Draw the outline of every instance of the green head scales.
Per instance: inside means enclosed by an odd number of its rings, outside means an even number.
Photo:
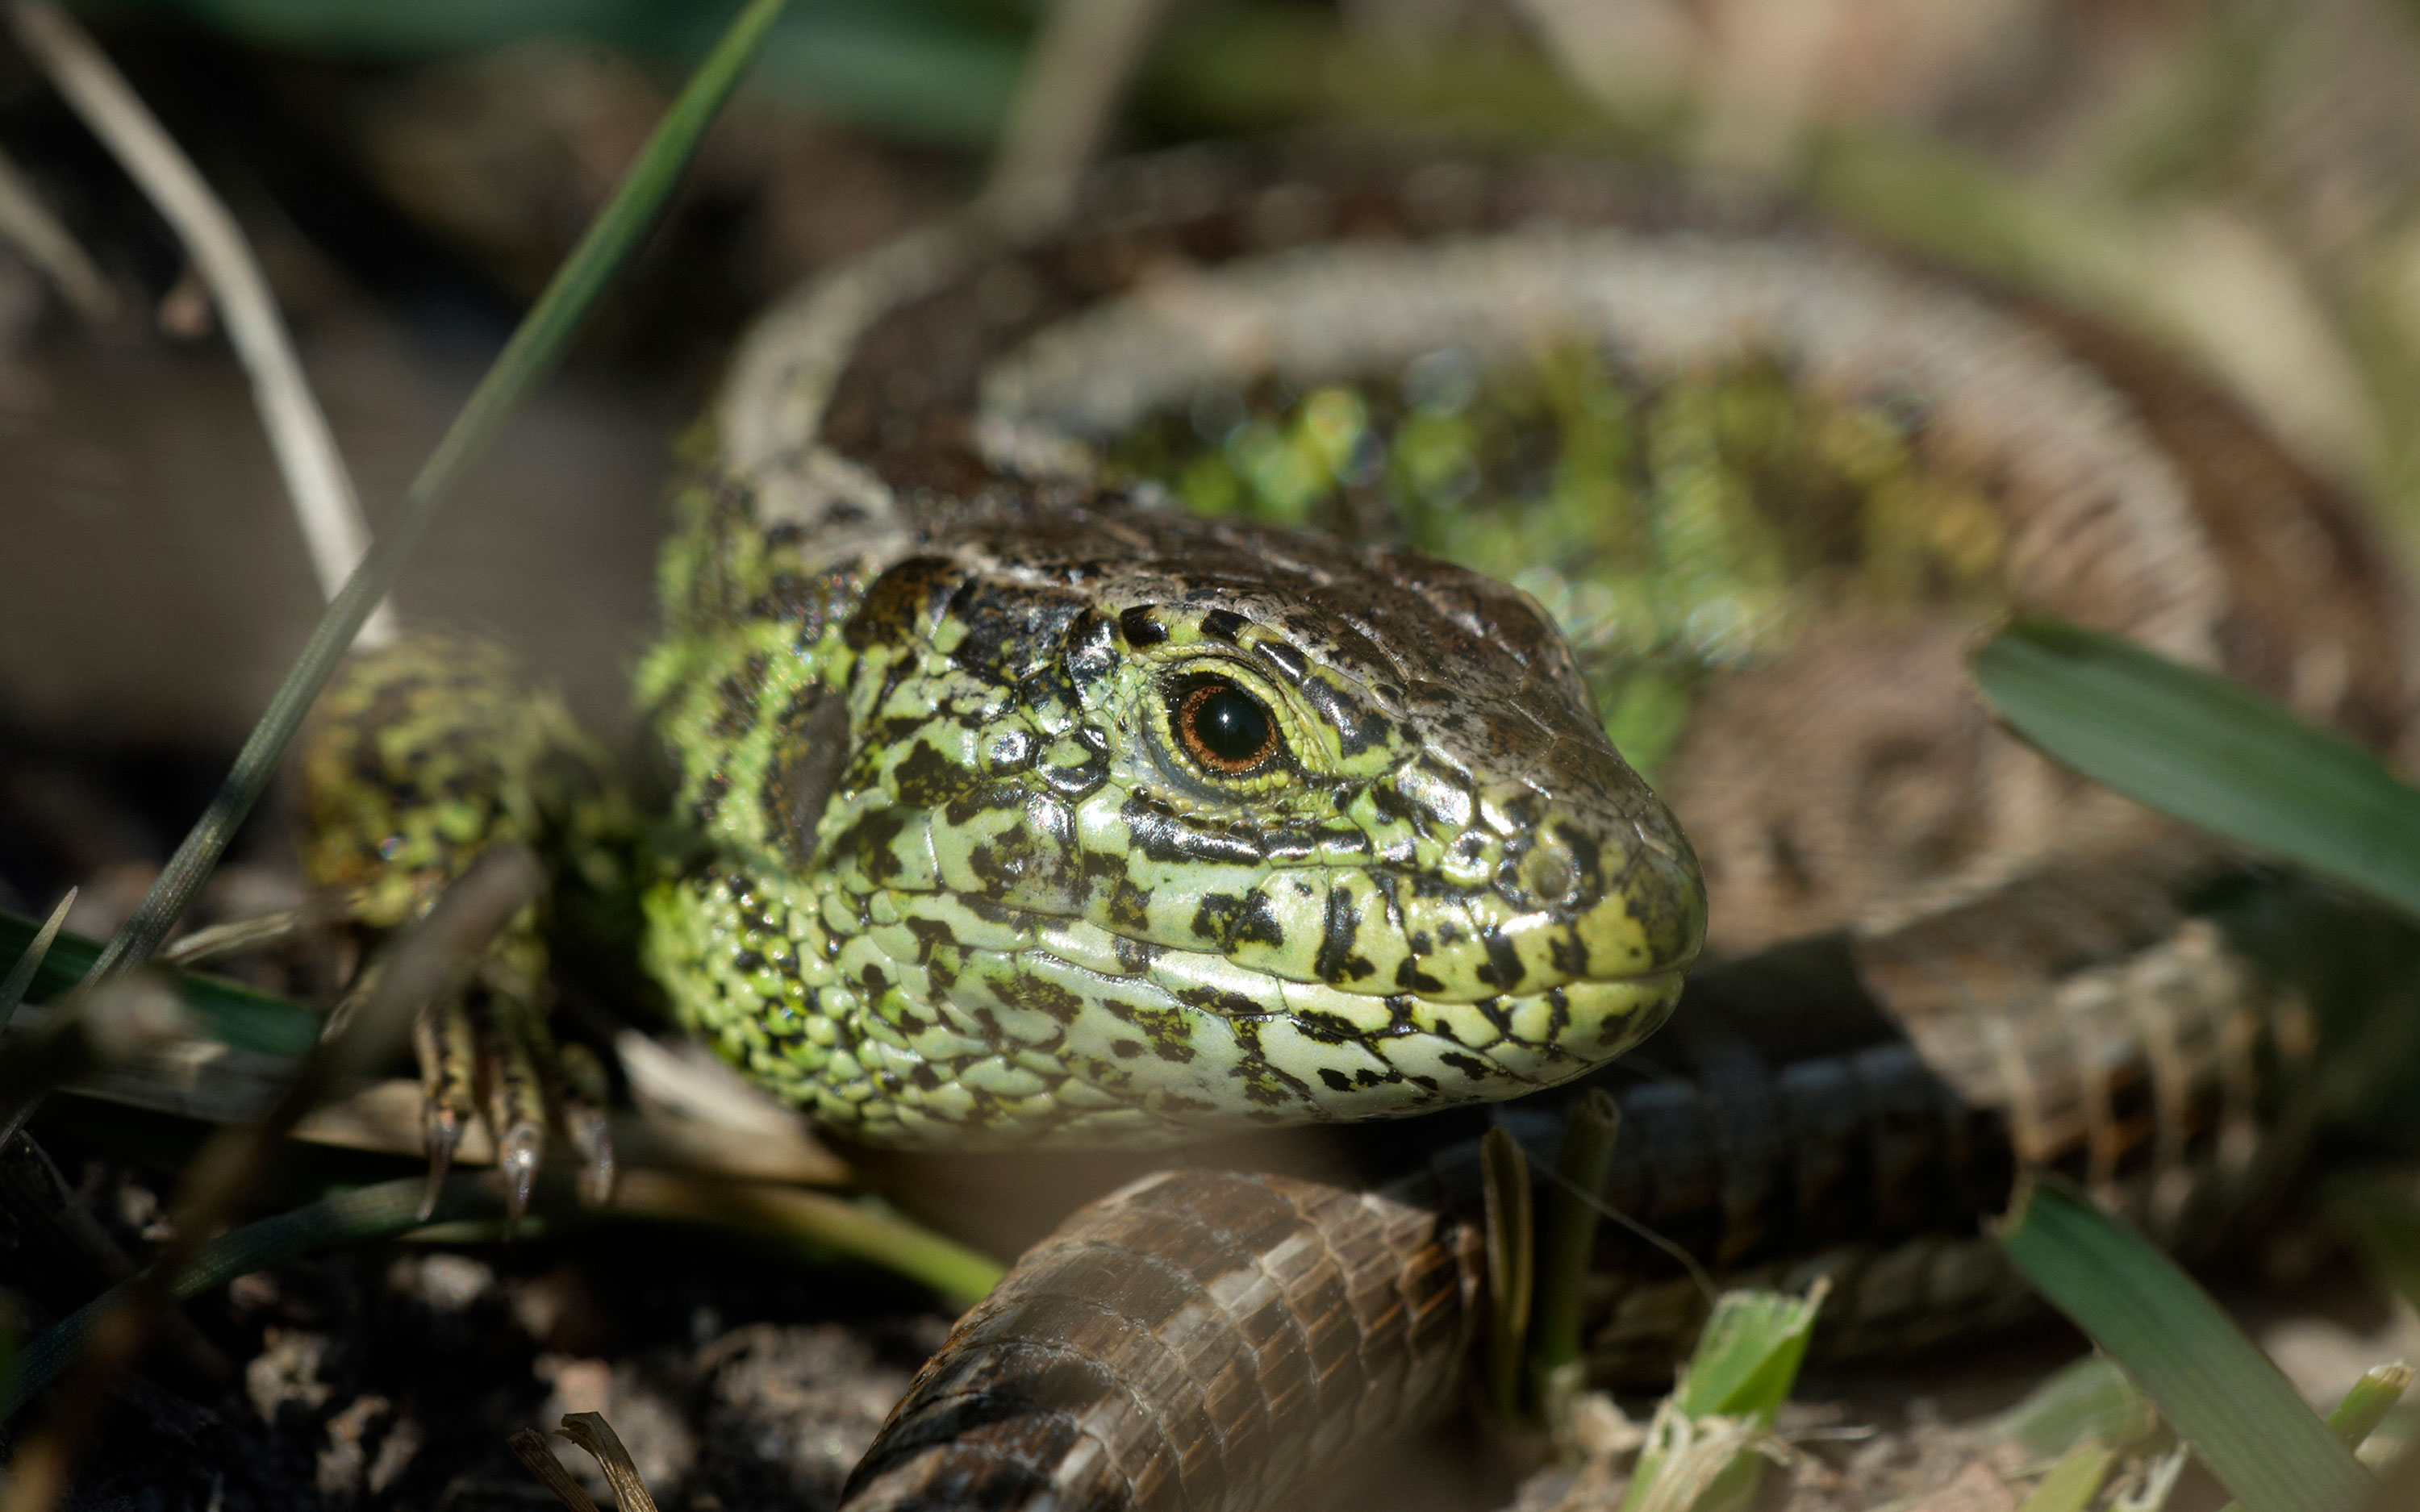
[[[695,1026],[837,1130],[880,1144],[1135,1141],[1240,1126],[1368,1118],[1508,1097],[1575,1077],[1638,1041],[1667,1016],[1704,930],[1697,864],[1673,820],[1609,743],[1562,640],[1526,594],[1438,561],[1061,490],[993,490],[968,503],[838,491],[808,507],[699,488],[666,566],[674,620],[642,678],[677,758],[680,807],[703,836],[696,860],[650,897],[652,963]]]

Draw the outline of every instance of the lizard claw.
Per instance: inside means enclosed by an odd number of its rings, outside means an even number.
[[[487,1117],[496,1143],[498,1169],[505,1176],[508,1215],[516,1221],[525,1214],[542,1157],[550,1103],[533,1041],[535,1017],[510,1011],[511,1002],[492,995],[488,1005],[485,1066],[489,1087]]]
[[[454,1156],[461,1136],[461,1124],[431,1106],[424,1111],[425,1148],[428,1167],[427,1187],[418,1212],[418,1220],[425,1223],[432,1217],[443,1184],[451,1171]]]
[[[541,1162],[543,1136],[542,1126],[520,1124],[511,1127],[499,1140],[497,1167],[505,1179],[508,1222],[515,1223],[526,1214]]]
[[[493,1140],[511,1220],[526,1215],[543,1162],[549,1124],[559,1125],[580,1156],[582,1197],[599,1204],[610,1196],[616,1165],[605,1112],[610,1091],[602,1066],[591,1050],[577,1044],[556,1049],[538,1011],[520,993],[491,989],[433,1004],[415,1025],[414,1048],[420,1063],[424,1107],[424,1143],[430,1167],[428,1191],[420,1214],[427,1218],[471,1120],[484,1121]]]
[[[419,1215],[424,1221],[433,1213],[442,1185],[449,1173],[466,1124],[477,1114],[474,1091],[476,1033],[468,1008],[458,996],[450,996],[425,1009],[415,1024],[413,1039],[422,1082],[424,1145],[429,1165],[429,1180]]]

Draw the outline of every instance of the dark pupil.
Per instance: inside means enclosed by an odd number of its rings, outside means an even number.
[[[1272,734],[1269,713],[1258,701],[1232,686],[1217,685],[1201,689],[1189,702],[1189,733],[1202,750],[1218,763],[1242,766],[1257,761],[1266,750]]]

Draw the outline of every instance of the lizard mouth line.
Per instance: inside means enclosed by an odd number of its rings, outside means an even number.
[[[1427,953],[1404,952],[1411,970],[1384,984],[1375,970],[1351,976],[1305,973],[1235,949],[1171,943],[1097,921],[1084,912],[1010,905],[946,889],[887,891],[892,909],[902,916],[924,912],[935,903],[950,904],[962,922],[981,921],[977,928],[954,931],[960,946],[1012,953],[1040,948],[1073,964],[1110,978],[1138,978],[1181,963],[1216,964],[1220,974],[1381,1003],[1400,998],[1432,1004],[1473,1007],[1586,988],[1676,981],[1693,964],[1699,952],[1694,935],[1680,951],[1639,952],[1624,969],[1591,969],[1607,952],[1585,949],[1583,969],[1559,973],[1515,968],[1516,984],[1505,989],[1482,983],[1472,989],[1445,991],[1403,978],[1422,975],[1422,964],[1435,959]],[[1545,929],[1576,945],[1580,909],[1567,918],[1559,914]],[[1513,938],[1527,931],[1495,931],[1501,953],[1512,955]]]

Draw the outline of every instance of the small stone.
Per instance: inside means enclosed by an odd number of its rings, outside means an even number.
[[[1971,1461],[1950,1482],[1907,1506],[1907,1512],[2014,1512],[2019,1504],[2015,1492],[1981,1461]]]
[[[327,1335],[271,1326],[265,1331],[262,1351],[245,1365],[246,1394],[263,1419],[274,1423],[282,1407],[291,1403],[312,1412],[326,1404],[333,1388],[318,1377],[330,1344]]]
[[[390,1289],[419,1302],[434,1312],[450,1315],[462,1313],[495,1289],[497,1278],[493,1269],[478,1259],[457,1254],[439,1252],[399,1258],[389,1270],[387,1279]]]

